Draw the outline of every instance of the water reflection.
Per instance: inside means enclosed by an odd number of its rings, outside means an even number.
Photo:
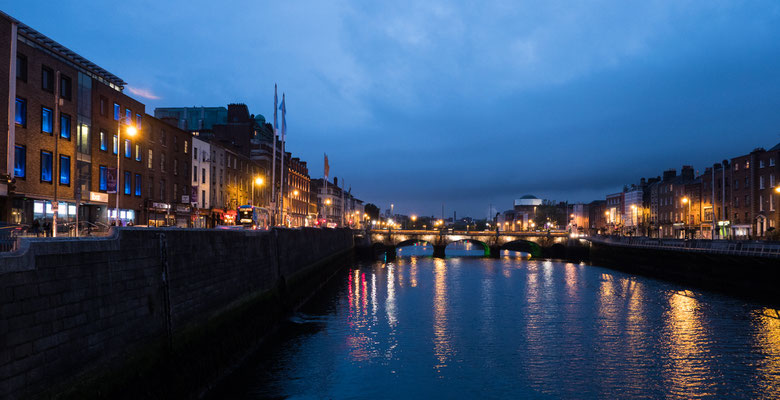
[[[263,359],[236,378],[216,398],[595,398],[777,398],[780,390],[780,316],[777,311],[744,301],[592,266],[543,261],[528,261],[506,255],[500,259],[410,257],[391,262],[353,266],[304,308],[305,317],[297,318],[284,339]]]
[[[437,362],[435,366],[437,370],[447,366],[447,361],[451,351],[449,334],[447,323],[447,267],[444,259],[434,259],[434,300],[433,304],[434,316],[433,324],[434,340],[434,352]]]

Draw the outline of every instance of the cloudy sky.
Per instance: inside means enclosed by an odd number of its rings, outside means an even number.
[[[3,1],[3,10],[129,82],[128,90],[147,105],[147,113],[160,106],[216,106],[234,102],[248,103],[251,112],[272,118],[274,82],[288,95],[288,149],[309,163],[311,177],[322,177],[323,152],[329,155],[332,176],[337,176],[362,199],[406,213],[439,215],[444,202],[447,214],[486,216],[489,203],[500,209],[510,209],[513,199],[527,193],[558,200],[591,201],[646,176],[659,176],[663,170],[690,164],[700,171],[715,162],[780,142],[780,1],[624,1],[406,1],[377,2],[357,1],[61,1],[53,13],[50,1]]]

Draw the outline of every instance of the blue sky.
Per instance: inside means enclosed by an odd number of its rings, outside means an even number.
[[[439,215],[444,202],[447,214],[484,216],[490,203],[499,209],[509,209],[513,199],[527,193],[558,200],[589,201],[667,169],[690,163],[701,172],[708,164],[780,143],[780,4],[776,1],[472,1],[454,2],[397,0],[392,2],[338,1],[211,1],[61,1],[53,12],[50,1],[4,1],[1,9],[124,79],[151,113],[158,106],[213,106],[236,102],[248,103],[251,112],[272,118],[274,82],[288,95],[288,149],[309,162],[311,177],[322,177],[322,153],[330,155],[331,175],[345,181],[358,196],[385,209],[393,202],[398,212]]]

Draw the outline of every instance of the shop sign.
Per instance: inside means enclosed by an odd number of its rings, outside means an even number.
[[[179,213],[189,213],[190,211],[190,206],[186,205],[176,205],[176,212]]]
[[[165,209],[169,209],[170,207],[170,205],[166,203],[161,203],[153,202],[152,204],[152,208]]]
[[[182,197],[181,202],[184,203],[189,203],[190,201],[190,197],[187,195],[182,195]]]
[[[725,226],[730,225],[730,221],[726,220],[728,221],[718,221],[717,225],[720,226]]]
[[[108,203],[108,194],[106,193],[98,192],[94,192],[90,191],[89,196],[89,201],[93,202],[104,203]]]

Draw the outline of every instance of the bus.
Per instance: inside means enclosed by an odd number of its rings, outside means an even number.
[[[249,205],[243,205],[238,208],[238,224],[242,225],[245,227],[253,229],[266,229],[270,224],[270,212],[266,208]]]

